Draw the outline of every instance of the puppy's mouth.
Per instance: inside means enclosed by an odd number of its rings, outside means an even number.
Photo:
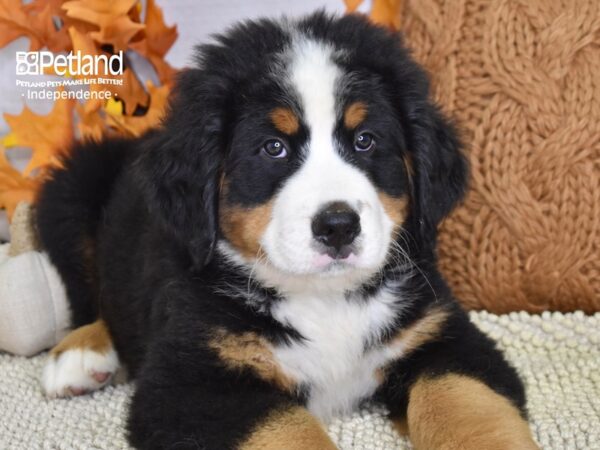
[[[331,247],[320,246],[317,250],[318,254],[314,259],[313,263],[315,268],[323,270],[340,269],[348,267],[354,267],[359,260],[358,251],[355,245],[344,245],[338,249]]]

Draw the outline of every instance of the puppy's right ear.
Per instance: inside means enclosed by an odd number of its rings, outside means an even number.
[[[220,82],[199,69],[190,69],[180,75],[167,116],[161,128],[151,133],[143,142],[136,168],[138,178],[147,202],[150,214],[157,219],[163,230],[189,252],[194,269],[203,268],[212,257],[216,241],[219,179],[224,155],[223,145],[223,114],[226,88]]]

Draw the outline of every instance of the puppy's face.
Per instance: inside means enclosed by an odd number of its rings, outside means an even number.
[[[294,21],[261,21],[244,23],[198,50],[198,67],[182,74],[165,125],[145,141],[145,151],[136,165],[149,206],[160,225],[190,257],[191,268],[201,268],[211,260],[216,243],[224,255],[252,269],[252,274],[273,287],[333,286],[349,289],[379,271],[390,257],[397,234],[406,229],[413,252],[426,259],[432,259],[436,226],[461,196],[465,182],[465,165],[452,129],[428,99],[427,77],[408,55],[397,36],[357,16],[332,17],[319,13]]]
[[[266,65],[264,74],[253,81],[237,111],[238,118],[232,128],[230,148],[224,169],[220,199],[220,223],[226,252],[257,267],[259,275],[268,273],[268,278],[292,276],[342,277],[345,281],[369,277],[384,264],[395,235],[401,228],[407,212],[409,186],[403,133],[391,101],[392,97],[376,74],[344,67],[344,54],[329,44],[305,37],[295,37],[287,48]]]

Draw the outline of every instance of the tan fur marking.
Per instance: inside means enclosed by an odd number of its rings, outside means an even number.
[[[281,411],[278,411],[272,414],[253,431],[248,439],[240,446],[240,450],[313,450],[333,450],[337,448],[328,436],[320,422],[305,409],[300,407],[295,407]]]
[[[379,192],[378,195],[380,201],[386,213],[393,222],[395,231],[398,231],[406,218],[408,210],[408,201],[407,197],[393,197],[383,192]]]
[[[444,309],[440,308],[434,308],[414,323],[399,332],[397,336],[392,339],[391,346],[401,346],[403,357],[408,354],[419,348],[425,344],[438,338],[445,322],[448,316],[448,312]]]
[[[287,135],[292,135],[296,133],[299,129],[299,120],[296,114],[289,108],[277,107],[269,114],[271,120],[274,125],[278,130]]]
[[[400,331],[387,345],[394,349],[400,349],[402,359],[425,344],[438,338],[449,313],[445,309],[437,307],[426,312],[424,316],[412,324]],[[384,366],[375,372],[375,376],[381,385],[387,377],[388,366]]]
[[[255,258],[259,256],[260,248],[260,240],[266,229],[271,217],[272,207],[272,202],[271,202],[252,208],[246,208],[223,205],[220,214],[220,223],[223,233],[230,243],[234,247],[244,256],[248,258]]]
[[[409,181],[409,183],[412,187],[415,174],[415,172],[413,160],[412,156],[409,154],[405,154],[402,159],[406,170]]]
[[[220,358],[231,368],[238,369],[251,368],[261,378],[276,385],[282,390],[292,392],[296,387],[295,381],[284,374],[275,360],[268,342],[263,338],[254,333],[249,332],[238,335],[233,334],[220,330],[214,340],[210,342],[210,346],[218,352]]]
[[[82,349],[91,350],[99,353],[106,354],[112,347],[112,340],[106,325],[104,321],[100,319],[91,324],[83,326],[72,331],[55,346],[51,351],[51,355],[58,356],[67,350],[76,349]]]
[[[520,415],[516,407],[508,400],[478,380],[462,375],[451,374],[435,379],[420,378],[410,390],[407,415],[409,435],[415,450],[534,450],[539,448],[532,438],[528,424]]]
[[[358,101],[349,105],[346,109],[344,115],[344,125],[349,129],[354,129],[363,122],[367,114],[367,105],[363,102]]]

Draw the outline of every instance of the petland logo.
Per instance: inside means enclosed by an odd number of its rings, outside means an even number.
[[[59,75],[80,76],[123,75],[123,51],[109,57],[106,55],[85,55],[78,51],[75,53],[71,52],[67,55],[60,54],[56,55],[48,51],[42,51],[38,52],[16,52],[16,75],[38,75],[46,73],[53,73]]]

